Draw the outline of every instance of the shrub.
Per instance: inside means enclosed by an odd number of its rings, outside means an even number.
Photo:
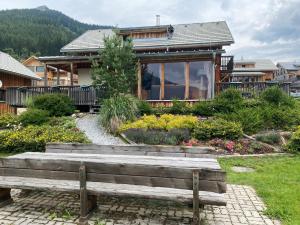
[[[110,132],[114,133],[118,130],[120,125],[126,121],[130,121],[136,119],[136,115],[138,114],[138,110],[137,101],[133,96],[129,95],[118,95],[104,100],[100,111],[100,122],[105,129]]]
[[[153,111],[151,105],[146,101],[141,100],[139,101],[138,101],[137,105],[139,113],[140,116],[147,115],[153,114],[152,113]]]
[[[193,105],[191,110],[194,115],[201,116],[213,116],[215,112],[214,106],[214,102],[212,101],[202,101]]]
[[[293,106],[295,103],[293,99],[280,89],[281,88],[277,86],[273,86],[273,87],[268,88],[264,91],[261,93],[260,97],[261,101],[267,103],[267,104],[271,104],[277,106],[283,106],[281,105],[289,106]]]
[[[214,103],[214,109],[217,111],[215,112],[227,113],[234,112],[241,108],[242,108],[244,100],[240,92],[240,91],[237,90],[232,88],[230,88],[222,92],[221,93],[221,94],[215,98]]]
[[[201,140],[207,140],[215,138],[221,138],[230,139],[232,140],[240,138],[242,135],[242,128],[240,124],[235,122],[231,122],[221,119],[213,119],[215,120],[210,120],[200,121],[196,126],[194,130],[193,135],[196,139]]]
[[[125,134],[128,138],[136,143],[140,143],[152,145],[178,145],[185,141],[187,141],[191,138],[189,129],[173,129],[169,131],[154,130],[136,129],[130,129],[126,131],[125,130]]]
[[[164,114],[159,117],[157,117],[153,115],[148,116],[144,116],[137,120],[133,122],[129,122],[124,124],[120,127],[119,131],[122,132],[129,129],[138,129],[136,128],[145,129],[169,130],[176,129],[186,129],[193,130],[196,125],[198,121],[198,118],[194,116],[180,115]]]
[[[26,126],[31,125],[40,125],[49,121],[49,114],[47,111],[38,109],[30,108],[32,109],[29,109],[25,112],[20,115],[19,117],[19,121],[20,121],[22,125]]]
[[[272,133],[260,134],[256,136],[256,141],[258,141],[270,144],[280,144],[281,140],[281,138],[280,134],[274,132],[270,132]]]
[[[287,145],[287,149],[292,152],[300,152],[300,126],[298,126],[297,130],[294,132],[292,136]]]
[[[18,125],[19,122],[17,116],[16,116],[12,114],[3,114],[1,115],[0,116],[0,129],[4,129],[13,127],[14,125]]]
[[[240,123],[242,127],[244,132],[248,134],[252,134],[256,133],[262,129],[263,127],[264,122],[262,118],[260,109],[256,107],[257,108],[244,108],[230,114],[223,114],[217,115],[220,117],[228,121],[232,121],[235,122]]]
[[[44,151],[46,143],[52,142],[73,143],[87,143],[89,142],[85,135],[76,128],[70,129],[66,129],[62,127],[58,126],[51,126],[47,125],[37,126],[31,126],[33,125],[17,130],[9,130],[0,132],[0,152],[15,153],[30,151],[36,152],[37,151]]]
[[[68,96],[60,94],[42,94],[44,95],[39,95],[33,98],[32,103],[33,108],[44,110],[45,110],[49,112],[50,116],[66,116],[71,115],[74,111],[75,109],[72,101]]]
[[[173,100],[172,102],[172,106],[169,109],[169,113],[172,114],[185,114],[189,113],[189,108],[186,102],[177,100]]]

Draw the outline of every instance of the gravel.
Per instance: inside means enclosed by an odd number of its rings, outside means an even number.
[[[124,145],[124,143],[120,138],[116,137],[113,136],[105,131],[103,127],[100,126],[98,122],[99,116],[97,115],[92,115],[88,114],[81,118],[76,119],[76,123],[78,128],[85,133],[92,143],[102,145]]]

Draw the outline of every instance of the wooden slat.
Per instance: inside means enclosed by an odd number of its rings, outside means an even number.
[[[193,199],[193,192],[190,190],[183,190],[168,188],[154,187],[140,186],[121,184],[116,184],[88,182],[87,185],[87,190],[89,194],[94,195],[122,196],[135,197],[140,197],[150,199],[171,200],[176,202],[187,203],[192,203]],[[67,181],[55,180],[43,179],[31,178],[9,177],[0,177],[0,186],[4,188],[26,189],[33,190],[40,190],[68,192],[72,192],[79,193],[79,181]],[[204,205],[217,205],[224,206],[226,205],[226,201],[223,194],[219,194],[210,192],[201,192],[200,190],[199,195],[200,203]]]

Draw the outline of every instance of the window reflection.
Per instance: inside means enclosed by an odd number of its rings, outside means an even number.
[[[189,99],[207,99],[211,98],[211,94],[212,70],[212,63],[209,61],[201,61],[197,62],[191,62],[190,65],[190,84],[189,95]]]
[[[178,63],[166,63],[165,66],[165,99],[169,100],[172,99],[184,99],[185,95],[185,72],[184,74],[185,68],[185,64],[184,62],[180,62]]]
[[[160,96],[160,64],[143,64],[142,67],[142,95],[143,99],[150,100],[159,100]]]

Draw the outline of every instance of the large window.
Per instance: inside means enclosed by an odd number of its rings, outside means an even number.
[[[181,99],[181,100],[185,98],[185,64],[184,62],[180,62],[178,63],[166,63],[165,66],[165,81],[164,85],[165,85],[164,91],[165,91],[164,95],[164,99]]]
[[[160,76],[160,70],[161,64],[143,64],[142,67],[142,95],[143,99],[150,100],[159,100],[160,98],[161,81]]]
[[[197,62],[191,62],[190,65],[190,78],[189,99],[208,99],[212,97],[211,95],[212,79],[212,63],[209,61],[199,61]]]
[[[36,72],[44,72],[44,66],[37,66],[36,68]]]
[[[192,100],[203,99],[208,99],[212,97],[213,70],[211,61],[197,61],[193,62],[183,62],[165,63],[143,64],[141,70],[142,68],[142,98],[148,100],[157,100],[188,99]]]

